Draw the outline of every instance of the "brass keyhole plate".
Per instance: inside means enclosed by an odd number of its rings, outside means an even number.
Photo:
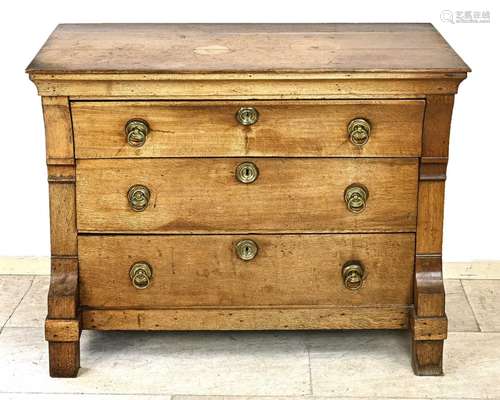
[[[259,174],[259,170],[255,164],[251,162],[245,162],[238,165],[236,169],[236,177],[239,182],[247,184],[254,182],[257,178]]]
[[[254,124],[258,121],[259,115],[258,111],[253,107],[242,107],[237,111],[236,116],[237,121],[241,124],[245,126],[253,125]]]
[[[256,243],[252,240],[248,239],[243,239],[245,240],[241,240],[236,244],[235,249],[236,247],[236,253],[240,259],[244,261],[248,261],[254,259],[256,256],[258,252],[258,247]]]

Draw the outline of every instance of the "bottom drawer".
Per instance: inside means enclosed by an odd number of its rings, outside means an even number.
[[[406,305],[411,304],[415,234],[335,234],[303,235],[276,235],[111,236],[79,235],[80,304],[93,308],[159,308],[201,306],[263,306],[296,305],[371,306],[384,305]],[[250,240],[257,245],[255,258],[244,260],[239,257],[250,258],[254,249],[248,241],[240,244],[240,256],[237,249],[241,240]],[[346,288],[345,279],[353,288],[362,273],[362,286],[358,289]]]

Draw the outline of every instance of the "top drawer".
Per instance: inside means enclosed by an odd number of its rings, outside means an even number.
[[[425,100],[399,100],[311,101],[214,101],[210,102],[194,101],[175,102],[165,101],[84,101],[71,103],[75,139],[76,158],[179,157],[218,156],[281,156],[322,157],[329,156],[378,157],[419,157],[421,148],[421,135]],[[135,128],[129,121],[142,120],[147,124],[148,131],[144,143],[141,142],[144,125]],[[134,146],[127,142],[127,124],[132,135],[136,133]],[[239,121],[237,117],[239,110],[245,108],[250,110]],[[350,138],[357,135],[358,145],[353,144]],[[365,135],[369,135],[367,142],[362,144]],[[351,124],[351,136],[348,130]]]

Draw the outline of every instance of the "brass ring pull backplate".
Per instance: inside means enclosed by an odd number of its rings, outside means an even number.
[[[127,142],[130,146],[136,147],[140,147],[144,145],[148,134],[150,129],[148,124],[146,121],[139,119],[133,119],[128,121],[125,127],[125,131]]]
[[[237,166],[235,174],[238,181],[242,183],[248,184],[254,182],[257,178],[259,174],[258,168],[254,163],[250,162],[244,162]]]
[[[237,121],[242,125],[247,126],[253,125],[257,122],[259,118],[259,114],[257,110],[253,107],[242,107],[237,111],[236,116]]]
[[[140,212],[145,210],[149,204],[150,196],[150,190],[146,186],[142,185],[134,185],[129,188],[127,196],[128,198],[129,204],[132,210]]]
[[[362,264],[358,261],[349,261],[342,267],[342,274],[344,285],[347,289],[352,290],[358,290],[362,287],[365,276],[364,268]]]
[[[363,211],[366,207],[366,203],[368,198],[369,193],[367,188],[363,185],[355,183],[346,188],[344,195],[344,199],[348,210],[353,213],[359,213]]]
[[[349,138],[352,144],[357,146],[361,146],[365,145],[368,141],[370,136],[371,129],[371,125],[366,119],[360,118],[356,118],[351,121],[348,125],[348,132]]]
[[[244,239],[237,242],[235,247],[236,253],[239,258],[244,261],[248,261],[254,259],[258,252],[258,247],[256,243],[252,240],[248,239]]]
[[[132,285],[137,289],[145,289],[149,287],[151,282],[152,276],[152,268],[148,263],[144,262],[137,262],[132,265],[129,272],[129,276],[131,280]]]

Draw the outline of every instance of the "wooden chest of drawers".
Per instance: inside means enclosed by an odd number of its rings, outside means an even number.
[[[27,69],[42,98],[45,122],[50,196],[52,270],[46,326],[51,376],[76,376],[79,366],[80,330],[404,329],[411,330],[413,368],[420,375],[441,375],[443,342],[447,334],[441,267],[442,221],[449,132],[454,95],[469,69],[430,24],[210,25],[131,24],[59,25]]]

